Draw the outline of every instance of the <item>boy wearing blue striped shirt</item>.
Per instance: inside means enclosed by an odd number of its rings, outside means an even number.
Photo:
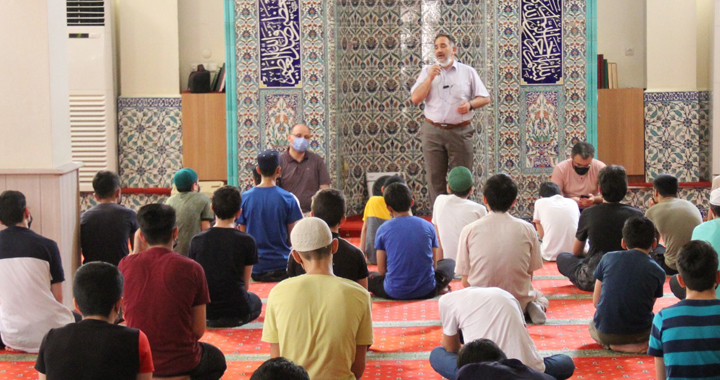
[[[718,255],[711,245],[703,241],[691,241],[681,248],[676,264],[679,271],[678,280],[680,285],[687,289],[687,298],[657,313],[654,319],[649,344],[648,354],[655,357],[656,380],[666,380],[691,378],[696,379],[718,379],[720,375],[720,301],[716,298],[715,289],[720,281],[720,271],[718,271]]]

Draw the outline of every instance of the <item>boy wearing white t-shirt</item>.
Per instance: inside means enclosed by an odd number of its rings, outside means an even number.
[[[576,202],[571,199],[563,197],[560,187],[556,184],[552,182],[545,182],[540,185],[540,196],[543,197],[535,202],[533,222],[535,224],[539,236],[542,241],[541,250],[543,259],[550,261],[555,261],[559,253],[572,251],[580,215],[579,209]]]
[[[438,195],[434,204],[432,217],[432,221],[437,231],[444,258],[449,258],[455,260],[457,256],[458,240],[461,232],[464,227],[486,215],[487,211],[485,207],[468,199],[473,190],[473,180],[471,171],[462,165],[452,169],[448,176],[448,195]]]
[[[489,288],[471,287],[443,295],[438,302],[443,330],[442,346],[434,349],[429,357],[432,368],[447,379],[454,380],[458,374],[457,357],[463,340],[469,342],[482,338],[493,340],[510,359],[517,359],[530,368],[543,372],[557,379],[566,379],[572,376],[575,367],[571,358],[565,355],[555,355],[542,359],[525,326],[525,321],[518,301],[509,293],[499,288]]]

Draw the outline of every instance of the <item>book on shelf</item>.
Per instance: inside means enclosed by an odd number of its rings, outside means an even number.
[[[610,88],[616,89],[619,88],[618,83],[618,78],[617,63],[609,63],[609,71],[610,79],[609,84]]]
[[[597,57],[597,78],[598,80],[597,85],[599,89],[602,89],[604,85],[604,68],[603,70],[604,55],[602,54],[598,54]]]
[[[608,61],[609,60],[605,59],[603,61],[603,69],[604,74],[603,76],[604,80],[603,87],[601,87],[605,89],[609,88],[609,80],[608,65]]]

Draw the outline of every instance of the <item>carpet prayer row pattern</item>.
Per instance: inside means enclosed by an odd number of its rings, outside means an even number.
[[[591,294],[577,290],[569,281],[559,274],[555,263],[545,263],[544,268],[535,273],[534,285],[549,297],[550,301],[547,325],[528,325],[528,330],[542,356],[561,353],[572,356],[577,368],[572,379],[624,379],[647,380],[654,379],[653,357],[641,355],[627,355],[605,350],[590,338],[587,327],[594,314]],[[441,343],[442,333],[436,299],[421,301],[391,301],[373,298],[373,319],[375,342],[369,353],[364,379],[372,380],[429,379],[437,380],[442,378],[431,369],[428,359],[430,351]],[[265,304],[270,291],[275,284],[252,283],[249,289],[263,299],[263,314],[254,322],[238,328],[220,329],[208,329],[202,340],[217,346],[225,353],[228,363],[228,370],[223,379],[248,379],[255,369],[269,357],[269,344],[260,341]],[[37,375],[33,368],[36,355],[4,351],[0,351],[0,379],[36,379]],[[666,283],[664,297],[657,300],[655,307],[656,312],[677,302]],[[453,281],[452,288],[459,290],[462,286],[459,281]]]

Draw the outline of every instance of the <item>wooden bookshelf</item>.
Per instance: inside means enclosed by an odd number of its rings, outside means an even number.
[[[226,110],[225,93],[206,93],[200,94],[184,92],[182,96],[182,132],[183,154],[183,166],[193,168],[198,174],[199,180],[208,181],[227,181]]]
[[[644,135],[644,90],[640,88],[625,88],[621,89],[598,89],[598,151],[597,158],[607,164],[615,164],[624,166],[629,177],[641,178],[645,176]]]

